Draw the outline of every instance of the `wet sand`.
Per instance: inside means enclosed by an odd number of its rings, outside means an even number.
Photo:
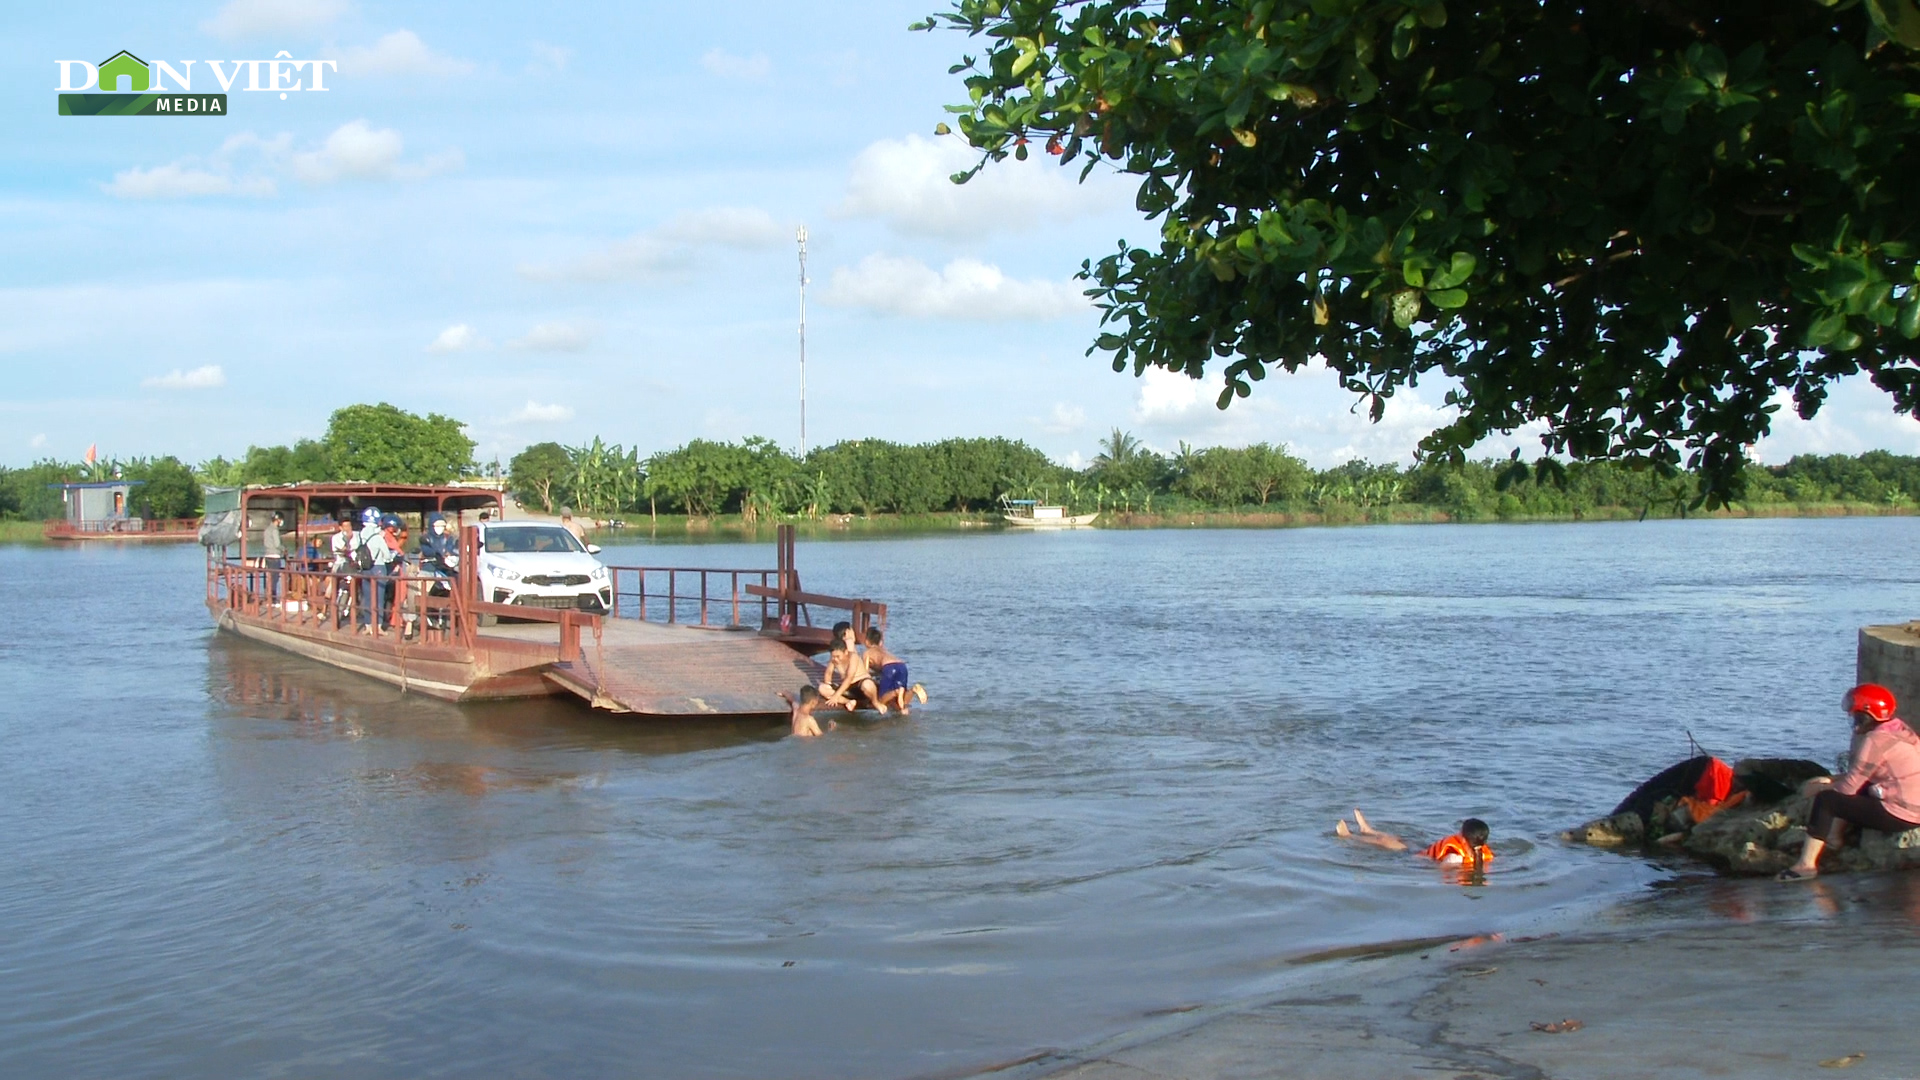
[[[1347,961],[1280,997],[1175,1016],[1075,1053],[1059,1053],[1001,1073],[1078,1080],[1242,1080],[1246,1078],[1556,1078],[1564,1080],[1809,1077],[1910,1078],[1920,1074],[1920,926],[1915,875],[1882,875],[1785,886],[1766,881],[1696,883],[1572,933],[1457,948],[1447,944]],[[1552,1032],[1534,1026],[1579,1021],[1577,1030]],[[1670,915],[1691,908],[1695,919],[1671,922]]]

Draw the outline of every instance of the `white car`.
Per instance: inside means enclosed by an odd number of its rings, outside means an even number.
[[[599,547],[584,544],[564,527],[547,523],[507,521],[486,523],[481,530],[480,570],[483,598],[495,603],[554,609],[577,609],[604,614],[612,602],[610,574],[605,566],[594,556]]]

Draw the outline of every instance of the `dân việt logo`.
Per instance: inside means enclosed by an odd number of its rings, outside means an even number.
[[[284,101],[290,92],[329,90],[325,83],[326,68],[337,69],[337,62],[328,60],[296,60],[283,50],[270,60],[202,61],[220,88],[220,93],[193,92],[194,60],[149,63],[124,49],[97,65],[80,60],[59,60],[58,112],[64,116],[225,116],[228,111],[228,94],[244,72],[247,77],[243,91],[277,93]],[[76,71],[83,76],[76,83]]]

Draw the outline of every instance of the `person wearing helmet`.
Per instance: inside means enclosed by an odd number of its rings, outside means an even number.
[[[361,513],[362,527],[358,535],[357,546],[365,551],[366,558],[360,562],[366,575],[361,581],[361,600],[356,618],[361,633],[376,634],[385,623],[392,592],[391,585],[377,578],[390,573],[396,549],[389,542],[388,523],[398,521],[396,516],[382,513],[377,507],[368,506]]]
[[[1848,771],[1838,779],[1809,781],[1808,790],[1815,791],[1807,825],[1807,839],[1797,862],[1778,875],[1778,881],[1804,880],[1816,876],[1819,857],[1827,847],[1841,845],[1845,824],[1894,834],[1920,827],[1920,737],[1895,715],[1896,699],[1888,689],[1877,684],[1861,684],[1846,692],[1842,708],[1852,719],[1854,733]]]

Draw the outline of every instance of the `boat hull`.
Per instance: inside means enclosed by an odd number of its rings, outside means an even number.
[[[1097,511],[1093,513],[1056,518],[1036,519],[1003,514],[1003,519],[1007,525],[1020,528],[1037,529],[1053,529],[1086,527],[1091,525],[1099,515]]]
[[[322,663],[386,682],[399,688],[455,702],[495,700],[553,695],[564,691],[545,678],[552,657],[512,651],[502,656],[499,648],[398,647],[389,638],[375,639],[349,633],[262,620],[226,609],[217,618],[220,629]]]

